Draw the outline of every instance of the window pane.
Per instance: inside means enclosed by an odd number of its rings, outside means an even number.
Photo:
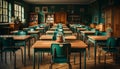
[[[6,4],[5,8],[8,8],[8,3],[6,2],[4,3]]]
[[[2,7],[2,0],[0,0],[0,7]]]
[[[24,13],[24,8],[22,6],[22,13]]]
[[[9,10],[11,10],[11,4],[9,2]]]
[[[5,16],[6,12],[6,9],[3,9],[3,13]]]
[[[2,15],[0,15],[0,22],[2,22]]]
[[[2,8],[0,8],[0,14],[2,14]]]
[[[5,16],[6,21],[4,22],[8,22],[8,16]]]

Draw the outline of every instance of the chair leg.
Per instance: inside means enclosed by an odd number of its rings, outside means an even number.
[[[74,55],[74,64],[75,66],[75,61],[76,55]]]
[[[3,61],[3,52],[1,52],[1,61]]]
[[[105,52],[104,61],[104,69],[105,69],[106,65],[106,54]]]
[[[99,50],[98,53],[98,63],[100,63],[101,54],[101,50]]]
[[[52,64],[51,62],[50,67],[49,69],[52,69],[53,62]]]
[[[12,55],[11,57],[12,53],[11,51],[10,54],[10,62],[12,59]]]
[[[88,41],[88,61],[90,58],[90,45]]]
[[[7,52],[5,52],[5,62],[7,65],[7,56],[6,58]]]
[[[23,52],[22,48],[20,48],[21,52],[21,56],[22,62],[23,64]]]
[[[17,53],[13,52],[14,58],[14,69],[16,69],[16,54]]]
[[[70,69],[72,69],[72,65],[69,63],[68,62],[69,68]]]

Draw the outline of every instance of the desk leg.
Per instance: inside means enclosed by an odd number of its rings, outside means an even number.
[[[96,67],[96,41],[94,44],[94,63]]]
[[[84,69],[86,69],[86,48],[84,51]]]
[[[33,69],[35,69],[35,50],[34,48],[33,55]]]
[[[29,44],[28,42],[28,55],[30,61],[30,40],[28,40]]]
[[[24,50],[24,66],[26,66],[26,43],[25,41]]]
[[[80,52],[80,69],[81,69],[81,50]]]
[[[39,69],[40,65],[40,53],[42,52],[38,52],[38,69]]]

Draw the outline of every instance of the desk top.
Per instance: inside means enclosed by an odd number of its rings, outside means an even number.
[[[40,27],[42,28],[36,28],[36,30],[44,30],[44,27]]]
[[[85,28],[79,28],[78,26],[77,30],[84,31],[87,29]]]
[[[25,40],[31,37],[29,36],[31,35],[0,35],[0,37],[6,37],[4,38],[13,37],[14,40]]]
[[[69,31],[71,29],[67,28],[63,28],[64,31]],[[53,31],[57,29],[55,28],[50,28],[51,32],[53,29]]]
[[[81,33],[88,34],[94,34],[96,32],[94,31],[81,31]]]
[[[35,34],[39,33],[39,31],[28,31],[28,34]]]
[[[53,36],[54,35],[43,35],[38,39],[45,40],[52,40]],[[69,40],[73,40],[77,39],[75,35],[71,35],[69,36],[65,36],[65,39]]]
[[[95,40],[107,40],[107,36],[88,36],[88,38]]]
[[[49,33],[53,34],[55,31],[48,31],[45,33]],[[71,35],[72,31],[64,31],[64,33],[70,33]]]
[[[33,45],[32,48],[50,48],[51,44],[54,43],[58,43],[54,41],[46,41],[38,40],[40,41],[36,41]],[[71,43],[71,47],[74,48],[87,48],[88,47],[87,44],[86,45],[83,41],[79,40],[75,40],[71,41],[65,41]]]

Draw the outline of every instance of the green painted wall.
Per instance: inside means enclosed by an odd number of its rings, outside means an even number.
[[[104,13],[104,9],[108,8],[106,7],[116,6],[120,5],[120,0],[96,0],[96,1],[90,4],[89,5],[88,7],[90,19],[89,23],[97,23],[95,24],[104,23],[105,22]]]
[[[43,6],[44,7],[48,7],[48,13],[57,12],[63,11],[68,13],[66,14],[72,14],[72,10],[73,12],[73,14],[77,14],[81,16],[82,19],[83,17],[82,22],[86,23],[86,21],[87,21],[85,17],[87,14],[86,12],[88,11],[88,5],[84,5],[74,4],[75,5],[67,4],[52,4],[48,5],[42,4],[44,5],[40,4],[42,5],[30,5],[31,9],[30,8],[30,12],[35,12],[35,7],[39,7],[40,9],[39,15],[40,15],[39,21],[42,22],[44,22],[44,18],[43,20],[44,16],[43,18],[44,15],[42,11]],[[82,8],[84,8],[84,12],[80,12],[81,7]],[[54,7],[54,9],[51,8]]]

